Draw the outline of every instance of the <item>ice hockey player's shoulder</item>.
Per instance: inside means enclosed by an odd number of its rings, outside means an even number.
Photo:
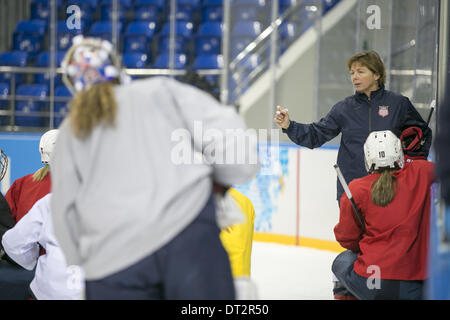
[[[174,80],[169,77],[159,76],[154,76],[156,77],[152,77],[141,79],[137,79],[126,85],[123,87],[126,88],[141,89],[145,90],[160,89],[164,87],[172,87],[177,85],[178,83],[179,82]]]
[[[434,163],[430,161],[426,160],[422,160],[421,159],[417,160],[414,160],[405,164],[405,167],[410,167],[414,169],[412,170],[423,171],[433,171],[434,169]]]
[[[351,189],[352,193],[362,191],[360,190],[370,189],[371,186],[373,182],[379,175],[373,174],[369,174],[369,175],[354,179],[349,183],[349,188]]]

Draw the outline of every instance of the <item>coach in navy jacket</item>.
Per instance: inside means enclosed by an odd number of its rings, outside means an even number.
[[[424,139],[422,150],[427,157],[431,144],[432,136],[431,130],[407,97],[389,91],[384,88],[385,77],[385,69],[383,63],[377,53],[373,51],[359,53],[348,60],[347,65],[351,75],[353,85],[356,90],[355,94],[335,104],[327,115],[316,123],[304,124],[289,120],[288,112],[279,107],[274,120],[283,130],[294,143],[312,149],[320,146],[342,133],[337,162],[347,182],[366,175],[363,146],[370,132],[375,131],[390,130],[400,137],[402,131],[409,127],[414,126],[422,129]],[[337,201],[344,191],[341,185],[337,180]]]

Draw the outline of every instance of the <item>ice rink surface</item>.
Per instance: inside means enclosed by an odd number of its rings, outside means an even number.
[[[258,299],[265,300],[332,300],[332,279],[331,266],[334,259],[338,254],[337,252],[307,248],[298,246],[275,244],[276,243],[253,242],[252,254],[251,277],[256,286],[258,295]]]

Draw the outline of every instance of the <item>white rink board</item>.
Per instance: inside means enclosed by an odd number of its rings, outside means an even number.
[[[266,174],[268,166],[270,174],[258,175],[251,181],[244,186],[235,187],[251,200],[255,209],[255,232],[267,234],[273,234],[297,238],[308,238],[335,241],[333,229],[338,221],[339,211],[336,199],[336,173],[333,167],[337,159],[337,147],[323,147],[312,150],[291,144],[280,144],[279,149],[280,158],[269,159],[270,165],[265,164]]]
[[[334,168],[337,158],[337,150],[321,148],[313,150],[302,148],[300,152],[300,224],[300,235],[303,237],[314,238],[326,240],[335,240],[333,229],[337,223],[339,218],[339,210],[338,203],[336,199],[336,186],[337,176]]]
[[[297,209],[296,205],[297,191],[297,154],[300,149],[294,148],[289,148],[288,151],[289,162],[288,167],[288,175],[282,177],[283,185],[283,189],[280,193],[277,204],[278,209],[274,214],[272,220],[273,224],[272,233],[292,236],[296,236],[297,232],[297,226],[296,222],[297,218]]]

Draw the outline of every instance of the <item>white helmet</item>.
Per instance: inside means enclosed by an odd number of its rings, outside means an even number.
[[[39,145],[39,151],[41,154],[41,159],[42,163],[47,164],[49,163],[54,149],[59,131],[58,129],[53,129],[48,131],[41,137]]]
[[[371,172],[374,170],[385,167],[394,168],[402,168],[404,164],[404,157],[400,139],[392,132],[388,130],[383,131],[378,131],[370,133],[364,145],[365,164],[367,172]]]

